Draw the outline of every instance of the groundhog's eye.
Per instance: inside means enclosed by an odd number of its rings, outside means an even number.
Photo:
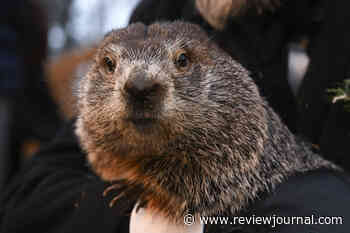
[[[114,60],[113,60],[109,57],[107,56],[103,58],[103,63],[105,68],[108,73],[114,73],[114,71],[116,67]]]
[[[186,68],[189,64],[189,59],[186,53],[179,53],[179,54],[176,59],[175,61],[175,65],[179,68]]]

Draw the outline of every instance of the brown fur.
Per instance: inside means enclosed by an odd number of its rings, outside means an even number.
[[[304,144],[298,142],[260,95],[256,86],[249,76],[249,72],[213,43],[198,26],[181,22],[159,23],[148,26],[141,24],[133,24],[126,28],[109,33],[101,43],[94,62],[85,78],[79,83],[77,134],[88,155],[89,162],[98,175],[108,181],[122,181],[126,186],[123,195],[136,196],[139,202],[178,221],[186,212],[202,215],[217,215],[225,213],[235,214],[256,198],[259,193],[273,190],[275,186],[294,174],[332,165],[311,152]],[[133,106],[128,100],[125,94],[125,84],[134,77],[134,69],[143,71],[143,76],[159,84],[162,90],[154,103],[144,114],[132,112]],[[134,115],[151,116],[155,119],[151,126],[137,127],[129,118]],[[181,70],[174,65],[174,59],[181,50],[186,50],[190,64]],[[113,72],[107,69],[103,62],[106,55],[116,63]]]

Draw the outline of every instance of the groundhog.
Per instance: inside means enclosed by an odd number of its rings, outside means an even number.
[[[179,21],[156,23],[149,26],[139,23],[133,24],[124,29],[114,30],[107,34],[101,43],[89,72],[79,82],[76,132],[92,168],[103,180],[112,182],[111,187],[123,185],[123,190],[116,198],[121,195],[137,196],[138,203],[171,219],[181,220],[185,214],[190,213],[196,216],[234,215],[256,200],[261,193],[268,193],[291,176],[322,168],[337,169],[334,165],[312,152],[306,144],[295,138],[260,94],[248,71],[215,44],[199,26]]]

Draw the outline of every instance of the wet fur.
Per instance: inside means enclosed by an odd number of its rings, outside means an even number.
[[[125,183],[123,195],[134,196],[143,205],[179,221],[186,212],[201,215],[234,214],[243,209],[250,201],[254,201],[259,193],[268,192],[289,177],[298,173],[325,167],[335,167],[311,152],[309,148],[295,138],[288,130],[261,96],[255,84],[249,76],[249,72],[213,43],[198,26],[181,22],[157,23],[147,27],[142,24],[133,24],[124,29],[113,31],[107,35],[101,44],[89,73],[81,80],[78,101],[78,119],[75,131],[88,155],[88,160],[95,172],[105,180]],[[130,109],[123,96],[122,88],[134,66],[144,68],[149,76],[162,84],[165,91],[160,110],[153,113],[159,118],[155,127],[144,131],[137,130],[132,124],[125,120]],[[190,56],[191,66],[187,71],[179,71],[174,66],[173,57],[179,49],[186,49]],[[114,75],[108,75],[103,70],[101,61],[106,54],[115,58],[118,64]]]

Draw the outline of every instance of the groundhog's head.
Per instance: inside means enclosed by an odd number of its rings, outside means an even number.
[[[131,25],[124,29],[112,31],[103,40],[89,73],[81,80],[79,94],[77,132],[83,147],[88,152],[88,160],[98,175],[109,181],[124,179],[130,187],[135,186],[143,187],[140,191],[140,199],[150,207],[170,215],[180,215],[187,211],[204,214],[216,213],[234,199],[237,203],[246,201],[242,191],[253,192],[257,190],[245,190],[245,185],[249,186],[249,178],[241,175],[255,168],[264,144],[267,125],[263,102],[254,83],[246,70],[212,42],[198,26],[181,22],[159,23],[148,26],[139,23]]]

